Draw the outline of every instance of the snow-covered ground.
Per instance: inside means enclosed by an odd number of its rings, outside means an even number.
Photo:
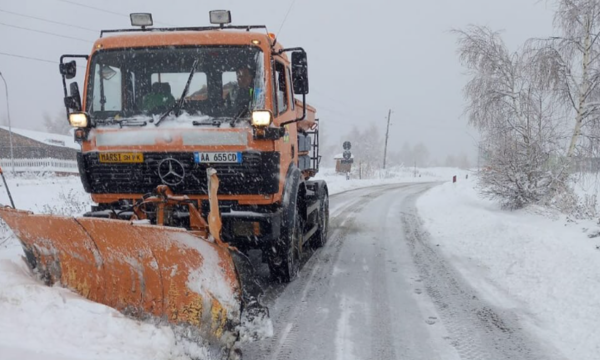
[[[102,305],[88,301],[60,287],[46,287],[34,278],[22,259],[23,253],[19,244],[4,225],[0,222],[0,320],[0,359],[43,359],[48,360],[61,359],[186,359],[192,356],[197,359],[206,359],[207,350],[183,337],[168,326],[146,323],[130,319],[116,311]],[[7,178],[17,208],[30,210],[39,213],[50,213],[70,215],[78,215],[87,210],[90,204],[89,196],[84,192],[78,177],[31,176],[27,178]],[[344,175],[336,175],[333,170],[323,169],[317,178],[327,180],[331,195],[356,188],[392,183],[424,181],[450,181],[455,174],[462,182],[468,172],[455,169],[437,168],[433,169],[418,169],[415,177],[414,169],[394,170],[381,179],[361,180],[356,179],[346,180]],[[0,183],[0,204],[10,204],[4,186]]]
[[[502,210],[494,202],[481,198],[475,189],[476,179],[465,171],[454,169],[440,168],[436,169],[419,169],[415,178],[413,169],[395,170],[378,179],[362,180],[348,179],[325,168],[317,177],[327,181],[332,194],[363,187],[402,182],[445,181],[422,196],[417,203],[425,227],[438,247],[451,261],[462,275],[490,302],[517,314],[523,326],[535,334],[550,348],[556,348],[568,359],[597,359],[600,352],[600,307],[600,227],[596,221],[577,221],[559,214],[536,208],[511,212]],[[34,278],[21,258],[23,251],[4,225],[0,224],[0,359],[184,359],[192,355],[199,359],[206,358],[206,350],[165,326],[135,321],[105,306],[88,301],[62,288],[44,286]],[[8,178],[16,207],[42,213],[79,214],[87,209],[90,202],[77,177],[48,177]],[[595,193],[598,188],[590,178],[579,183],[579,195]],[[0,204],[8,204],[5,188],[0,184]],[[450,182],[455,174],[458,180],[456,184]]]
[[[475,189],[476,178],[472,177],[468,180],[443,184],[430,190],[417,201],[418,211],[432,240],[457,268],[460,273],[492,304],[516,313],[525,328],[538,336],[550,349],[557,348],[567,359],[590,360],[600,358],[600,239],[600,228],[597,221],[576,221],[565,216],[535,207],[513,212],[501,210],[496,203],[482,198]],[[596,188],[589,180],[577,193],[588,193]]]

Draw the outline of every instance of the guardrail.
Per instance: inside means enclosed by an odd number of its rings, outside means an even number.
[[[73,160],[67,160],[48,158],[43,159],[14,159],[14,170],[16,173],[31,172],[44,172],[67,173],[79,174],[77,161]],[[2,167],[6,173],[10,173],[13,168],[13,162],[9,159],[2,158],[0,161],[0,167]]]

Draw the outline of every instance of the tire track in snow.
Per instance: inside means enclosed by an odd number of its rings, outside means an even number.
[[[496,359],[515,359],[540,360],[559,359],[546,353],[542,347],[521,330],[516,315],[508,310],[497,309],[478,298],[476,291],[469,286],[458,272],[454,270],[441,253],[432,245],[429,235],[423,230],[421,220],[416,214],[415,201],[419,194],[411,194],[413,211],[402,213],[402,221],[406,230],[407,240],[420,276],[417,281],[422,282],[428,294],[432,300],[451,338],[451,342],[463,360]]]
[[[290,314],[288,322],[274,350],[271,360],[289,359],[291,354],[287,352],[283,354],[281,350],[294,349],[297,344],[295,337],[294,324],[297,320],[300,311],[306,308],[305,304],[307,295],[313,284],[317,273],[324,271],[325,274],[330,274],[334,271],[321,270],[323,262],[318,259],[320,254],[325,252],[329,249],[334,249],[333,259],[329,258],[325,263],[331,267],[335,266],[344,237],[349,230],[345,227],[348,221],[352,219],[367,203],[362,199],[368,195],[364,195],[350,202],[337,211],[337,215],[333,215],[334,223],[339,220],[339,225],[329,237],[327,242],[320,253],[316,252],[311,256],[312,264],[312,270],[308,279],[303,285],[302,295],[298,302]],[[385,191],[380,189],[379,193]],[[304,267],[308,267],[308,262]],[[285,356],[280,358],[280,354]]]

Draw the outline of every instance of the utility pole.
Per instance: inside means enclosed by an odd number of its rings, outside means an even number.
[[[12,132],[10,115],[9,104],[8,89],[6,81],[1,72],[0,73],[0,77],[3,81],[5,86],[6,98],[7,113],[8,119],[9,134],[10,150],[12,172],[13,176],[15,172],[14,163],[13,145]]]
[[[387,127],[385,141],[384,154],[383,165],[383,169],[386,169],[386,164],[387,148],[389,132],[390,122],[391,114],[392,110],[390,109],[388,113],[387,123]]]

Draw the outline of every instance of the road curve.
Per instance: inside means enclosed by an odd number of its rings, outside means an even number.
[[[243,360],[322,360],[463,359],[552,359],[537,341],[521,330],[515,317],[509,312],[494,308],[478,298],[476,290],[470,288],[430,241],[428,236],[422,229],[415,207],[415,199],[435,183],[386,185],[350,191],[332,196],[330,202],[331,223],[328,243],[318,251],[307,250],[303,257],[304,263],[297,278],[290,285],[270,284],[266,267],[260,268],[261,282],[268,287],[264,301],[269,305],[274,327],[274,337],[243,345]]]

